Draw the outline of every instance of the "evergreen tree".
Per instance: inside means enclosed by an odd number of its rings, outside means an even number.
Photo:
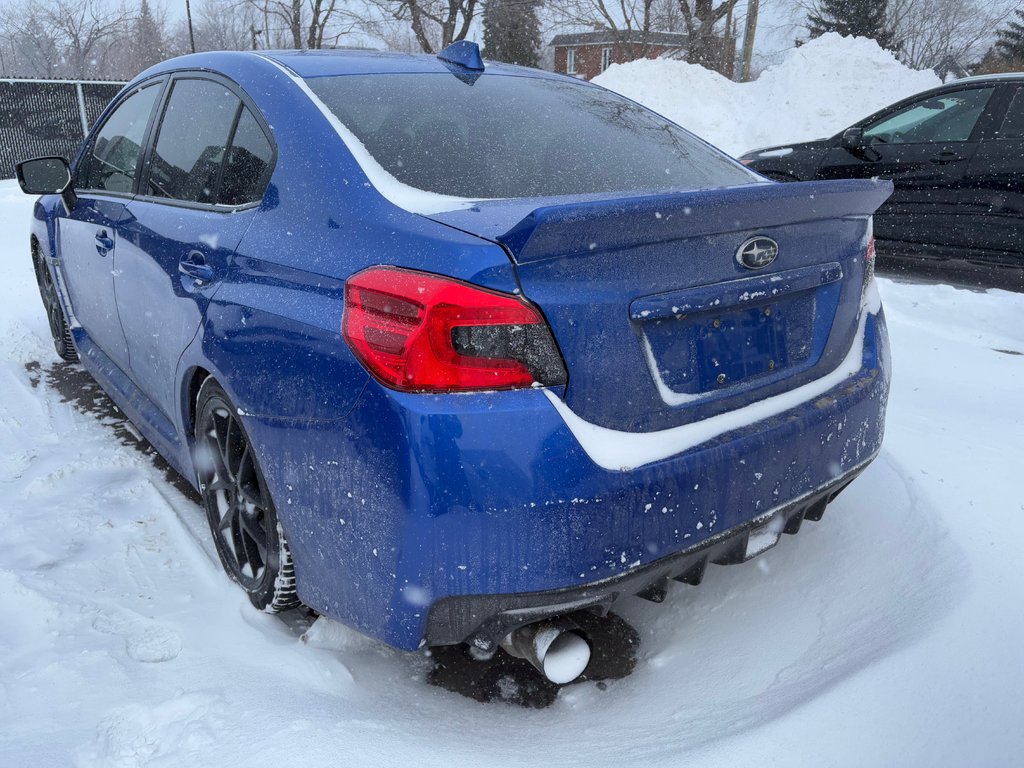
[[[881,47],[892,50],[897,48],[892,31],[887,28],[887,0],[820,0],[815,9],[809,14],[807,23],[812,39],[828,32],[836,32],[844,36],[866,37],[875,40]]]
[[[1024,22],[1024,10],[1019,9],[1014,12],[1018,19],[1009,21],[1005,27],[997,31],[997,39],[994,46],[994,50],[997,57],[1005,62],[1024,64]]]
[[[141,71],[161,61],[166,57],[163,31],[161,22],[154,15],[147,0],[141,0],[138,14],[133,21],[132,38],[129,48],[130,52],[130,63],[133,73]]]
[[[483,16],[484,34],[484,54],[487,58],[498,61],[532,67],[538,67],[540,63],[541,35],[538,14],[540,0],[533,2],[521,0],[488,0],[484,8]]]

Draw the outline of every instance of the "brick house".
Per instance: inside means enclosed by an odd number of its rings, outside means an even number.
[[[550,44],[554,51],[554,71],[588,80],[595,77],[614,63],[623,63],[641,58],[653,59],[681,53],[686,49],[687,35],[682,33],[651,32],[646,34],[639,32],[617,32],[605,30],[593,32],[556,35]]]

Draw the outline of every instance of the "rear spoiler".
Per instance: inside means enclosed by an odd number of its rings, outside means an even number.
[[[859,217],[872,215],[893,191],[893,184],[888,180],[871,179],[782,183],[762,183],[731,187],[541,206],[535,209],[496,239],[509,250],[517,263],[537,261],[554,254],[567,255],[598,250],[609,250],[696,237],[834,218]]]

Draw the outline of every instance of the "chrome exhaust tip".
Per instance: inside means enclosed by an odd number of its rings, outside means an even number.
[[[514,631],[501,641],[501,647],[512,656],[527,660],[550,682],[561,685],[573,681],[583,673],[591,658],[591,648],[581,628],[568,618],[558,618],[526,625]]]

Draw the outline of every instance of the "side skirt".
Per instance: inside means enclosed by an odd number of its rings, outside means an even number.
[[[191,462],[187,460],[187,443],[182,440],[174,425],[115,363],[96,345],[79,325],[72,330],[80,361],[132,423],[168,462],[173,468],[194,486],[195,482],[191,472]]]

